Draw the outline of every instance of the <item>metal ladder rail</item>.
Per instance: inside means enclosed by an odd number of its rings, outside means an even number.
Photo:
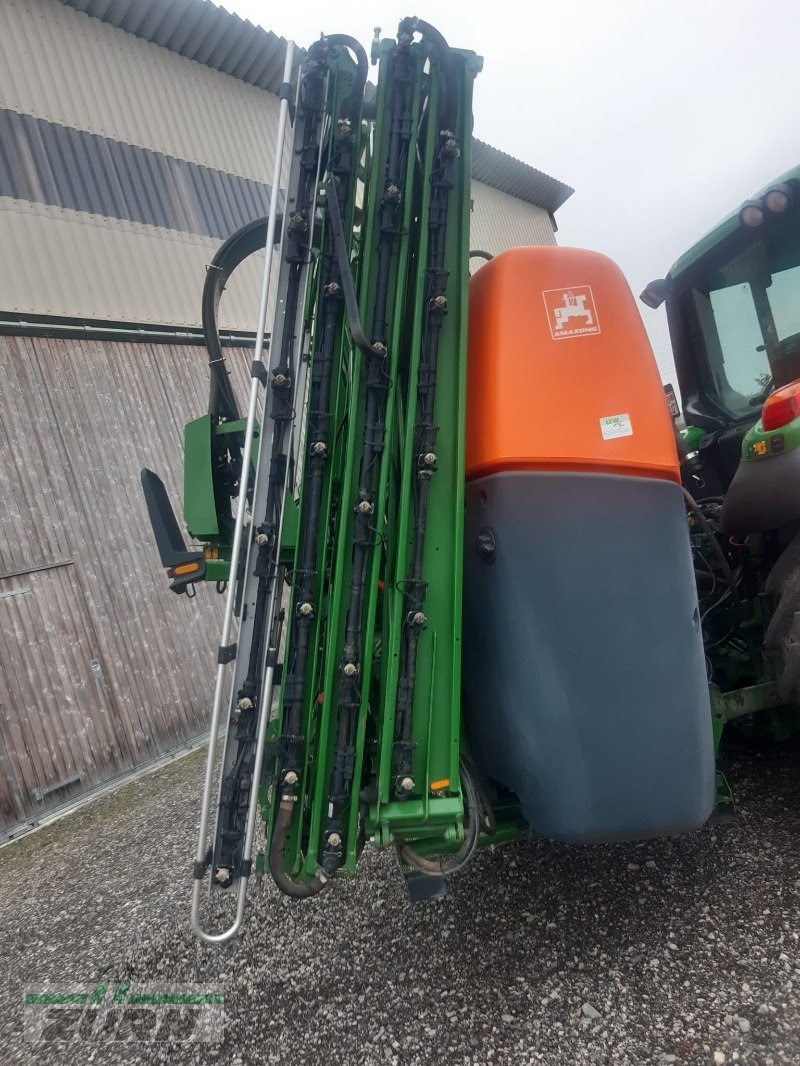
[[[228,659],[221,650],[229,647],[236,599],[236,582],[243,537],[260,382],[258,376],[252,376],[242,457],[242,468],[231,554],[231,578],[227,590],[215,684],[195,862],[190,921],[193,932],[202,940],[209,943],[221,943],[233,937],[240,927],[245,908],[247,879],[242,882],[238,895],[235,917],[231,926],[219,933],[209,933],[202,928],[199,910],[203,876],[207,867],[209,818],[212,804],[214,771]],[[266,251],[257,324],[254,362],[263,363],[263,349],[272,266],[285,135],[289,113],[290,87],[295,49],[294,42],[288,40],[285,56],[270,204],[265,245]],[[250,858],[255,824],[256,803],[250,803],[244,852]],[[258,749],[263,753],[263,742]],[[259,446],[264,442],[262,433]]]

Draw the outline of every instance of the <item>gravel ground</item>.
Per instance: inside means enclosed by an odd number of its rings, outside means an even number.
[[[320,899],[299,904],[283,899],[268,880],[254,884],[244,934],[231,946],[210,949],[195,942],[187,928],[189,875],[204,754],[200,751],[0,850],[0,936],[4,957],[0,1013],[2,1063],[98,1062],[357,1063],[495,1062],[594,1063],[800,1063],[799,940],[800,926],[800,748],[735,753],[726,767],[739,803],[738,818],[686,837],[637,845],[575,847],[528,841],[483,853],[453,883],[447,900],[410,907],[392,857],[366,850],[357,880],[337,883]],[[25,1042],[22,1038],[22,989],[39,986],[67,988],[99,981],[219,985],[225,996],[225,1043],[217,1045]]]

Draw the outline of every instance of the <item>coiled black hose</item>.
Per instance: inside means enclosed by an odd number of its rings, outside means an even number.
[[[427,859],[419,855],[406,843],[398,842],[398,849],[403,859],[418,872],[428,876],[449,876],[463,869],[473,856],[477,848],[480,836],[480,804],[477,787],[464,759],[460,762],[462,786],[465,798],[464,808],[466,817],[466,822],[464,839],[458,851],[437,861]]]
[[[221,297],[230,276],[243,261],[253,254],[264,249],[269,221],[264,217],[251,221],[227,238],[217,251],[208,267],[202,293],[202,325],[205,345],[207,350],[210,375],[209,413],[220,420],[233,421],[240,417],[225,363],[218,327],[218,311]],[[280,234],[282,227],[282,218],[276,225],[276,236]]]

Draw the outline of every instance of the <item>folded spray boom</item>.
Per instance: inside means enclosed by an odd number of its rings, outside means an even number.
[[[228,939],[241,925],[247,882],[254,871],[269,871],[280,890],[296,899],[316,895],[338,874],[353,873],[364,841],[396,846],[409,883],[425,882],[424,895],[441,889],[441,876],[461,867],[474,852],[488,808],[473,770],[460,756],[460,628],[466,325],[472,82],[482,63],[472,53],[454,51],[432,26],[412,17],[401,22],[395,39],[373,41],[378,87],[367,85],[368,57],[357,41],[343,35],[322,36],[305,54],[294,82],[292,45],[287,52],[273,188],[279,188],[284,130],[291,124],[290,171],[284,205],[228,238],[210,266],[202,301],[211,380],[209,414],[187,426],[185,517],[191,533],[205,545],[202,553],[188,553],[160,482],[150,471],[143,474],[154,527],[165,527],[158,545],[200,560],[200,570],[171,586],[181,592],[203,577],[215,580],[226,598],[196,862],[192,925],[199,937],[213,942]],[[234,267],[264,246],[267,252],[247,415],[240,416],[216,325],[220,296]],[[205,932],[200,915],[201,884],[207,877],[212,888],[237,898],[236,917],[222,933]],[[277,272],[269,346],[264,339],[274,260]],[[226,723],[218,785],[213,787],[219,724]],[[259,811],[266,829],[264,851],[254,858]]]

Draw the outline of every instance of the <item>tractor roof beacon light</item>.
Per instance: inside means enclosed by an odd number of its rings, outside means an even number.
[[[785,212],[790,207],[792,200],[792,191],[788,185],[781,183],[769,187],[766,191],[763,197],[763,203],[769,212],[777,214]]]
[[[761,200],[749,200],[744,202],[739,212],[739,220],[742,225],[749,228],[757,228],[763,224],[765,218],[764,205]]]
[[[763,430],[770,431],[786,426],[800,415],[800,380],[778,390],[768,397],[763,408],[761,422]]]

